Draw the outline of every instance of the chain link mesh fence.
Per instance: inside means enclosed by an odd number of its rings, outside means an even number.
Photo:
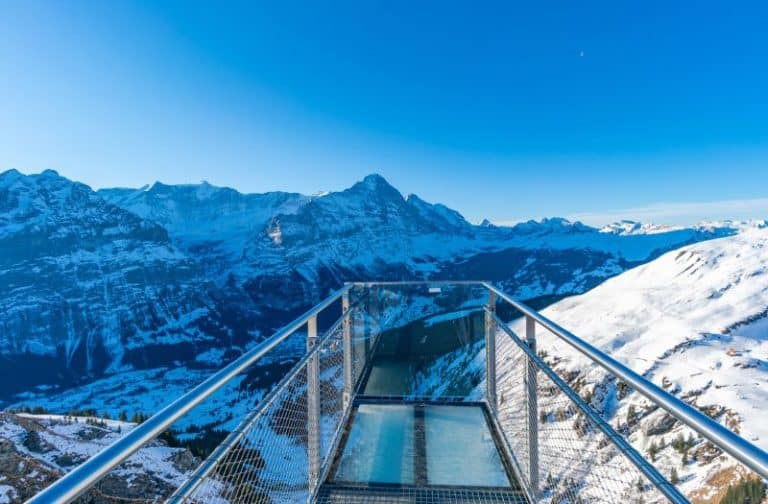
[[[237,438],[232,440],[228,449],[213,464],[213,468],[199,483],[196,489],[181,502],[272,503],[306,502],[315,490],[323,468],[334,451],[334,443],[342,426],[347,402],[345,398],[344,357],[345,332],[351,333],[355,318],[362,318],[358,309],[354,309],[341,323],[336,325],[330,333],[320,337],[317,344],[272,393],[254,417],[246,419],[237,430]],[[364,352],[353,358],[353,365],[363,366],[357,359],[365,359]]]
[[[585,414],[586,404],[574,401],[562,387],[562,382],[557,383],[532,360],[506,331],[498,328],[495,332],[497,378],[498,418],[501,428],[519,469],[519,476],[529,488],[534,488],[543,502],[562,503],[618,502],[639,503],[667,502],[665,498],[639,469],[615,445],[595,421]],[[535,404],[529,397],[529,382],[535,374]]]

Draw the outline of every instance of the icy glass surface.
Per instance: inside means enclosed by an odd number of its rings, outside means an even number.
[[[434,485],[486,486],[505,487],[510,485],[493,439],[489,430],[483,411],[479,407],[430,405],[425,407],[427,474],[428,483]]]
[[[385,405],[363,404],[357,408],[346,444],[335,475],[335,481],[366,483],[389,483],[412,484],[414,480],[414,407],[410,405]]]

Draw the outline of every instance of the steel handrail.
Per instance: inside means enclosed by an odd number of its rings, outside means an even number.
[[[484,281],[484,286],[525,315],[532,318],[542,326],[602,367],[624,381],[679,420],[760,475],[763,479],[768,479],[768,453],[759,448],[710,418],[700,411],[667,392],[624,365],[526,305],[501,291],[491,284]]]
[[[345,284],[360,287],[383,286],[418,286],[427,285],[431,286],[452,285],[466,286],[469,285],[485,286],[485,282],[478,280],[460,280],[456,281],[444,280],[436,280],[432,281],[426,280],[414,280],[412,281],[373,281],[369,282],[361,281],[348,282]]]
[[[306,365],[310,359],[322,350],[324,344],[347,318],[351,316],[353,310],[349,310],[340,316],[318,341],[316,345],[301,358],[293,367],[256,406],[248,415],[206,459],[184,483],[166,500],[166,504],[171,504],[181,502],[194,492],[202,482],[213,470],[216,466],[244,436],[261,416],[263,412],[277,400],[279,396]]]
[[[352,285],[345,285],[291,323],[278,331],[271,337],[226,366],[185,394],[133,429],[130,433],[113,443],[44,490],[27,502],[31,504],[66,503],[72,501],[96,483],[111,470],[139,449],[158,436],[188,412],[266,354],[293,333],[351,289]]]
[[[675,504],[688,504],[689,502],[674,485],[661,475],[655,467],[644,458],[625,438],[620,435],[601,417],[549,366],[500,319],[497,315],[486,308],[495,322],[513,341],[538,368],[566,395],[586,417],[590,419],[597,427],[665,497]]]

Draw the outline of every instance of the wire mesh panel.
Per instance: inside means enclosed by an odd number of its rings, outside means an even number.
[[[540,353],[555,373],[568,383],[600,417],[637,450],[643,458],[691,501],[719,502],[731,487],[758,479],[757,475],[719,447],[699,434],[631,386],[570,346],[555,335],[542,329],[536,338]],[[657,377],[647,372],[645,378],[654,381],[674,396],[704,412],[708,416],[731,429],[738,430],[738,416],[725,405],[709,404],[701,400],[700,394],[710,385],[685,392],[663,376]],[[686,364],[697,372],[701,371],[695,362]],[[650,368],[665,365],[662,358]]]
[[[496,332],[496,353],[498,417],[505,439],[515,457],[520,479],[541,501],[558,503],[619,502],[643,503],[666,502],[665,498],[648,479],[616,445],[596,421],[587,414],[588,405],[568,394],[562,381],[554,381],[541,367],[528,357],[521,347],[502,329]],[[535,400],[531,401],[529,384],[535,374]]]
[[[211,471],[199,481],[196,489],[182,500],[188,502],[253,503],[306,502],[316,490],[325,461],[331,456],[344,416],[344,334],[348,326],[339,323],[330,333],[320,338],[317,349],[309,353],[286,378],[268,399],[268,404],[254,416],[245,420],[236,431],[239,435],[215,462]]]

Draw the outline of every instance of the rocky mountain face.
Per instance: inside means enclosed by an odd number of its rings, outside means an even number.
[[[470,224],[455,210],[401,194],[378,175],[370,175],[347,190],[314,196],[286,193],[246,194],[208,184],[171,186],[158,183],[139,189],[105,189],[97,192],[50,171],[28,176],[11,170],[0,175],[0,361],[3,370],[17,378],[0,383],[0,403],[47,401],[49,406],[87,408],[111,393],[124,400],[125,389],[106,384],[136,385],[125,377],[141,375],[146,382],[133,393],[149,395],[154,375],[171,384],[170,372],[185,375],[177,384],[181,391],[275,330],[342,283],[360,278],[385,280],[439,278],[492,280],[522,298],[578,294],[621,272],[679,246],[737,232],[731,225],[629,234],[603,231],[561,219],[532,221],[512,227]],[[53,393],[85,403],[73,405],[51,398]],[[98,398],[87,392],[99,386],[104,389]],[[150,411],[159,406],[150,401],[141,406]]]
[[[2,291],[0,298],[0,367],[15,380],[1,380],[0,396],[14,393],[42,383],[74,384],[128,367],[145,367],[168,361],[189,359],[215,344],[230,346],[252,339],[253,324],[247,322],[250,309],[238,309],[245,296],[220,289],[202,275],[199,261],[174,244],[162,226],[111,204],[84,185],[71,182],[48,170],[40,175],[24,176],[16,172],[5,172],[0,178],[0,284]]]

